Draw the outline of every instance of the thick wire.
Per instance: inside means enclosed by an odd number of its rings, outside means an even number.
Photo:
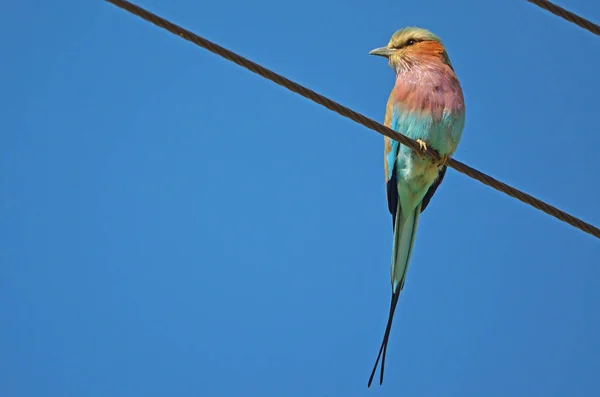
[[[600,36],[600,26],[573,13],[565,9],[546,0],[526,0],[556,15],[581,27],[595,34]]]
[[[179,36],[243,67],[331,110],[364,126],[401,143],[420,153],[425,154],[438,161],[439,157],[436,152],[430,149],[423,151],[415,141],[379,123],[282,76],[237,54],[166,20],[136,5],[124,0],[105,0],[111,3]],[[453,159],[448,159],[447,165],[493,188],[534,207],[595,237],[600,238],[600,229],[528,194],[510,186],[463,163]]]

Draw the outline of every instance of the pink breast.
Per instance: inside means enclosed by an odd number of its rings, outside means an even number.
[[[435,121],[439,121],[445,111],[455,114],[464,113],[464,99],[460,84],[453,71],[448,65],[438,62],[440,64],[413,65],[409,70],[399,73],[390,100],[405,110],[420,113],[430,113]]]

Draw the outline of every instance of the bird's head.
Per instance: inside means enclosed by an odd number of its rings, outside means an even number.
[[[415,63],[439,60],[451,66],[448,56],[442,43],[441,39],[426,29],[415,27],[405,27],[395,32],[391,38],[387,46],[374,49],[368,53],[372,55],[382,56],[387,58],[391,67],[398,72],[409,68]]]

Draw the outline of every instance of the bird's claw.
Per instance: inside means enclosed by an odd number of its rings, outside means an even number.
[[[432,162],[438,166],[438,168],[445,166],[448,162],[450,158],[447,154],[441,155],[436,151],[438,155],[439,159],[432,159]],[[423,158],[424,156],[423,152],[427,152],[428,148],[427,143],[424,141],[420,139],[416,139],[416,143],[417,142],[422,152],[419,153],[418,152],[419,157]]]
[[[436,163],[439,169],[440,168],[444,166],[447,165],[448,162],[450,158],[448,155],[440,155],[440,159],[438,160],[434,160],[434,163]]]
[[[427,146],[426,142],[420,139],[417,139],[416,142],[418,143],[421,150],[421,151],[426,152],[427,152]],[[418,156],[423,157],[423,154],[421,153],[418,154],[420,155]]]

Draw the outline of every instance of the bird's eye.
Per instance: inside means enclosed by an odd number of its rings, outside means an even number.
[[[407,39],[406,45],[409,46],[415,44],[417,41],[414,39],[409,39],[408,41]]]

